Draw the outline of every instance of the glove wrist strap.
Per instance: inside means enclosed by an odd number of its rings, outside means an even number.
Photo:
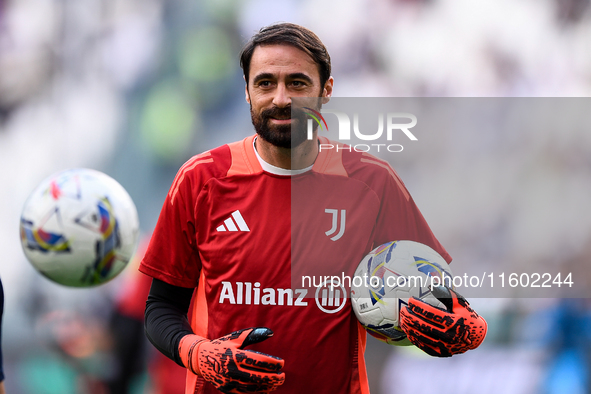
[[[198,353],[199,347],[198,345],[207,339],[197,335],[191,334],[185,336],[180,340],[179,345],[179,354],[184,366],[190,370],[196,375],[201,376],[200,369],[198,363]]]

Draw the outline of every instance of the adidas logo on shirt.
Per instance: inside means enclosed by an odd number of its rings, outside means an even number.
[[[231,231],[241,231],[246,232],[250,231],[250,230],[240,212],[237,210],[232,213],[230,217],[225,220],[224,223],[216,228],[216,231],[220,232]]]

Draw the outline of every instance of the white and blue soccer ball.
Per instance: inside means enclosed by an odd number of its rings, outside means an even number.
[[[139,232],[139,223],[137,210],[133,201],[125,189],[116,181],[102,172],[90,169],[71,169],[54,174],[46,179],[31,193],[24,206],[20,222],[20,238],[25,256],[37,271],[54,282],[70,287],[89,287],[103,284],[117,276],[126,266],[136,249]]]
[[[408,303],[409,298],[416,297],[432,305],[443,308],[443,304],[431,294],[431,285],[444,284],[451,286],[453,277],[449,266],[442,256],[428,246],[414,241],[402,240],[391,242],[381,245],[370,252],[360,263],[352,280],[351,295],[351,301],[354,312],[359,321],[369,334],[387,343],[397,345],[411,345],[400,327],[399,313],[402,307]]]

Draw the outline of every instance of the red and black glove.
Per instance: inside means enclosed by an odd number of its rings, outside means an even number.
[[[248,350],[243,350],[246,346],[263,341],[272,336],[273,332],[267,328],[262,327],[243,329],[214,340],[209,340],[196,335],[187,335],[180,340],[179,351],[183,364],[194,373],[201,376],[223,393],[268,393],[278,388],[285,381],[285,374],[280,371],[284,364],[283,359],[259,352]]]
[[[455,354],[459,354],[478,347],[485,338],[487,330],[487,322],[474,311],[464,297],[447,287],[438,286],[433,288],[432,294],[445,305],[446,310],[432,306],[414,297],[410,299],[407,307],[402,308],[400,315],[400,326],[407,336],[410,342],[430,355],[440,357],[449,357]]]

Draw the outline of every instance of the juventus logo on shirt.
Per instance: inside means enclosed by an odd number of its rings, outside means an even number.
[[[221,232],[229,231],[232,232],[240,231],[241,232],[249,232],[250,230],[239,210],[235,210],[237,211],[232,212],[231,216],[224,220],[224,224],[221,225],[216,228],[216,231]]]
[[[325,232],[325,233],[332,241],[336,241],[342,237],[345,231],[346,219],[346,210],[344,209],[340,210],[340,216],[339,214],[339,210],[335,209],[325,209],[325,213],[329,213],[332,214],[332,224],[331,229]],[[330,236],[335,233],[338,233],[331,238]],[[339,217],[340,219],[340,225],[339,222]]]

